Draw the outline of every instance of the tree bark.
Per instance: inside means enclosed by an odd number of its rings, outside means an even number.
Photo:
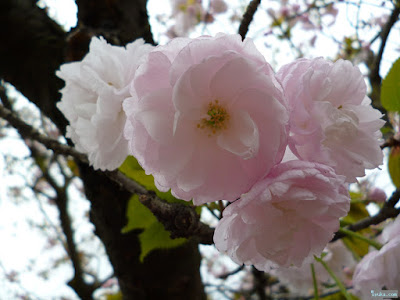
[[[61,27],[49,18],[44,10],[38,8],[33,0],[0,0],[0,78],[12,84],[58,126],[61,132],[65,133],[67,122],[55,105],[60,97],[59,90],[64,83],[55,76],[55,72],[64,61],[80,59],[86,52],[88,44],[92,35],[103,35],[111,43],[123,45],[141,36],[148,42],[153,43],[146,8],[146,0],[77,0],[78,8],[79,27],[68,33],[64,32]],[[180,247],[169,250],[155,250],[146,257],[144,263],[139,262],[140,248],[138,237],[139,231],[133,231],[126,234],[121,234],[121,229],[126,223],[126,209],[130,194],[123,190],[103,174],[86,165],[80,164],[80,170],[86,194],[91,203],[90,219],[95,226],[95,232],[103,242],[119,283],[124,299],[206,299],[199,272],[200,258],[197,241],[192,240]]]

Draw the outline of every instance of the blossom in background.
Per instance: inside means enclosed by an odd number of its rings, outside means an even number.
[[[353,284],[356,295],[365,299],[373,299],[370,291],[375,290],[380,291],[384,288],[391,290],[397,290],[400,286],[400,234],[400,217],[397,217],[395,221],[388,225],[383,231],[380,240],[385,245],[379,250],[375,250],[370,252],[360,261],[355,270],[353,278]]]
[[[383,156],[380,146],[381,133],[380,129],[385,122],[379,118],[383,115],[371,106],[371,101],[366,95],[366,86],[362,75],[358,68],[352,65],[349,61],[339,60],[334,63],[327,61],[322,58],[312,59],[299,59],[282,67],[277,75],[283,86],[289,102],[290,112],[290,127],[291,133],[289,143],[292,151],[301,159],[322,163],[333,167],[338,175],[346,175],[346,182],[355,182],[357,177],[365,175],[365,169],[372,169],[382,164]]]
[[[77,150],[88,155],[89,162],[95,169],[110,170],[118,168],[128,155],[128,144],[123,135],[126,117],[122,107],[123,100],[129,96],[129,85],[132,80],[138,66],[144,57],[150,50],[152,46],[146,44],[140,39],[123,47],[109,45],[103,38],[94,37],[91,41],[89,52],[82,61],[67,63],[61,66],[56,75],[65,81],[65,87],[61,90],[62,96],[61,100],[57,105],[69,122],[67,129],[67,137],[71,138]]]
[[[306,296],[310,294],[314,287],[313,284],[313,279],[311,271],[310,262],[306,262],[300,267],[279,268],[272,270],[272,274],[278,277],[280,282],[287,286],[295,295]],[[323,251],[326,255],[322,258],[328,266],[341,281],[345,283],[351,279],[345,271],[353,268],[357,264],[351,253],[346,247],[341,240],[332,243],[328,243],[327,247]],[[313,261],[318,287],[321,289],[328,285],[334,285],[335,283],[324,267],[319,262]]]
[[[267,271],[272,267],[288,267],[293,265],[299,267],[305,262],[311,260],[314,254],[319,256],[334,234],[339,228],[339,218],[347,215],[350,205],[350,199],[343,176],[339,176],[334,173],[332,168],[316,163],[296,160],[292,160],[275,166],[266,178],[253,186],[251,190],[225,209],[222,218],[216,228],[214,236],[214,241],[218,250],[229,255],[233,260],[239,264],[253,265],[260,270]]]
[[[171,190],[176,197],[187,200],[193,199],[196,205],[221,199],[233,201],[249,190],[253,184],[265,176],[273,166],[281,161],[287,142],[288,113],[282,89],[269,65],[250,39],[242,41],[240,35],[230,35],[220,34],[215,37],[204,36],[196,39],[176,39],[165,46],[156,47],[149,55],[146,61],[138,70],[132,90],[132,97],[125,102],[124,108],[128,117],[125,135],[129,141],[131,151],[147,173],[154,176],[157,188],[162,191]]]
[[[227,11],[228,7],[225,1],[223,0],[210,0],[210,7],[212,12],[216,14],[223,13]]]
[[[192,29],[204,19],[205,13],[201,0],[171,0],[172,10],[172,17],[175,19],[175,23],[169,31],[169,35],[171,38],[183,36],[186,36],[191,29]]]

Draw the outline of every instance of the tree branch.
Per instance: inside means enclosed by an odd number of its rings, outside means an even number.
[[[0,106],[0,117],[8,121],[18,132],[22,138],[24,138],[37,141],[41,143],[49,149],[53,150],[55,153],[63,155],[69,155],[75,158],[84,163],[88,163],[87,156],[77,151],[73,148],[67,145],[62,144],[59,142],[42,134],[37,130],[19,118],[15,113],[1,105]]]
[[[345,228],[352,231],[359,231],[363,229],[367,228],[371,225],[376,225],[390,218],[395,218],[400,212],[400,210],[395,208],[395,206],[398,202],[400,198],[400,189],[397,189],[383,206],[379,212],[379,213],[371,217],[362,220],[349,226]],[[337,232],[331,241],[331,243],[346,236],[343,233]]]
[[[398,21],[399,17],[400,9],[400,5],[396,4],[387,22],[384,26],[380,34],[381,44],[378,53],[375,57],[370,58],[368,63],[370,68],[369,79],[372,89],[370,96],[373,106],[380,110],[385,115],[386,111],[382,106],[380,101],[380,97],[381,83],[382,79],[379,73],[382,59],[388,36],[395,23]]]
[[[44,165],[39,162],[43,156],[33,143],[31,145],[27,144],[31,152],[32,157],[41,171],[45,180],[46,180],[56,193],[56,197],[54,199],[58,210],[61,227],[65,237],[67,253],[71,261],[74,272],[74,277],[67,283],[76,293],[80,298],[89,300],[92,299],[92,293],[100,286],[96,280],[93,284],[86,283],[84,279],[84,272],[78,249],[75,243],[73,236],[72,222],[67,210],[68,202],[68,198],[66,190],[67,188],[67,183],[63,186],[59,186],[49,171],[50,163]]]
[[[147,207],[148,207],[157,218],[171,234],[172,239],[173,238],[183,237],[188,238],[193,236],[198,238],[200,244],[214,244],[213,239],[214,229],[201,222],[197,213],[194,207],[178,203],[168,203],[156,197],[155,193],[150,192],[144,195],[140,195],[139,200]]]
[[[238,32],[241,36],[243,41],[249,29],[250,24],[252,21],[255,13],[257,9],[261,2],[261,0],[252,0],[249,4],[244,14],[241,22],[239,28]]]
[[[201,244],[213,244],[213,235],[214,229],[203,223],[199,219],[194,207],[187,206],[182,204],[164,202],[146,189],[117,170],[113,171],[105,171],[104,174],[127,191],[138,194],[143,204],[147,206],[171,234],[173,237],[188,237],[195,236],[199,238]],[[19,133],[23,138],[37,141],[41,143],[56,154],[69,155],[83,163],[88,164],[87,156],[70,147],[59,142],[40,133],[35,129],[23,121],[11,111],[0,105],[0,117],[8,121]]]

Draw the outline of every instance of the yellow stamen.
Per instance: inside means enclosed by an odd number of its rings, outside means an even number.
[[[214,135],[218,132],[222,130],[227,129],[230,118],[230,116],[226,109],[220,104],[218,100],[213,101],[208,104],[207,117],[201,119],[199,123],[197,124],[197,128],[202,129],[208,129],[210,132],[209,136]]]

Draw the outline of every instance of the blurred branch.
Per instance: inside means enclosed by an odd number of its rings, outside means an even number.
[[[100,285],[97,280],[90,284],[85,282],[84,277],[84,271],[82,265],[82,260],[78,249],[73,238],[74,234],[72,227],[72,222],[67,209],[69,199],[67,193],[68,182],[67,179],[61,187],[50,173],[51,160],[46,163],[43,163],[44,154],[36,147],[34,143],[26,143],[31,152],[32,157],[43,174],[43,178],[47,181],[54,191],[55,191],[56,195],[53,199],[55,201],[59,214],[59,218],[66,243],[66,250],[72,264],[74,271],[74,277],[67,283],[76,293],[81,299],[93,299],[92,294]]]
[[[344,228],[353,231],[359,231],[363,229],[367,228],[372,225],[376,225],[390,218],[395,218],[400,213],[400,209],[396,209],[395,207],[398,202],[400,198],[400,189],[397,189],[392,195],[385,203],[379,212],[375,215],[364,219],[352,224]],[[331,241],[333,242],[346,236],[342,232],[337,232]]]
[[[244,264],[240,266],[239,267],[232,271],[218,276],[219,279],[227,279],[227,278],[240,272],[244,269],[245,265]]]
[[[252,274],[254,278],[254,290],[260,300],[268,300],[273,299],[267,295],[266,291],[266,287],[268,283],[268,277],[267,279],[268,274],[258,270],[253,266],[252,269]]]
[[[0,99],[3,104],[6,108],[11,110],[12,105],[6,93],[6,89],[5,88],[2,80],[0,80]]]
[[[382,113],[386,113],[380,102],[380,97],[381,83],[382,79],[379,74],[380,68],[381,63],[387,40],[390,32],[394,25],[399,19],[400,6],[396,4],[388,20],[384,26],[380,34],[381,44],[377,55],[369,59],[368,65],[370,69],[369,78],[370,83],[372,88],[372,91],[370,97],[374,106],[379,109]]]
[[[379,72],[384,50],[386,45],[387,39],[392,28],[399,18],[400,8],[400,6],[395,6],[387,22],[384,26],[380,34],[381,42],[380,48],[378,53],[374,60],[373,67],[371,71],[370,77],[381,80],[380,77]]]
[[[249,4],[244,14],[241,22],[239,28],[238,32],[241,36],[243,41],[244,40],[249,29],[250,24],[252,21],[255,13],[257,9],[261,2],[261,0],[252,0]]]

